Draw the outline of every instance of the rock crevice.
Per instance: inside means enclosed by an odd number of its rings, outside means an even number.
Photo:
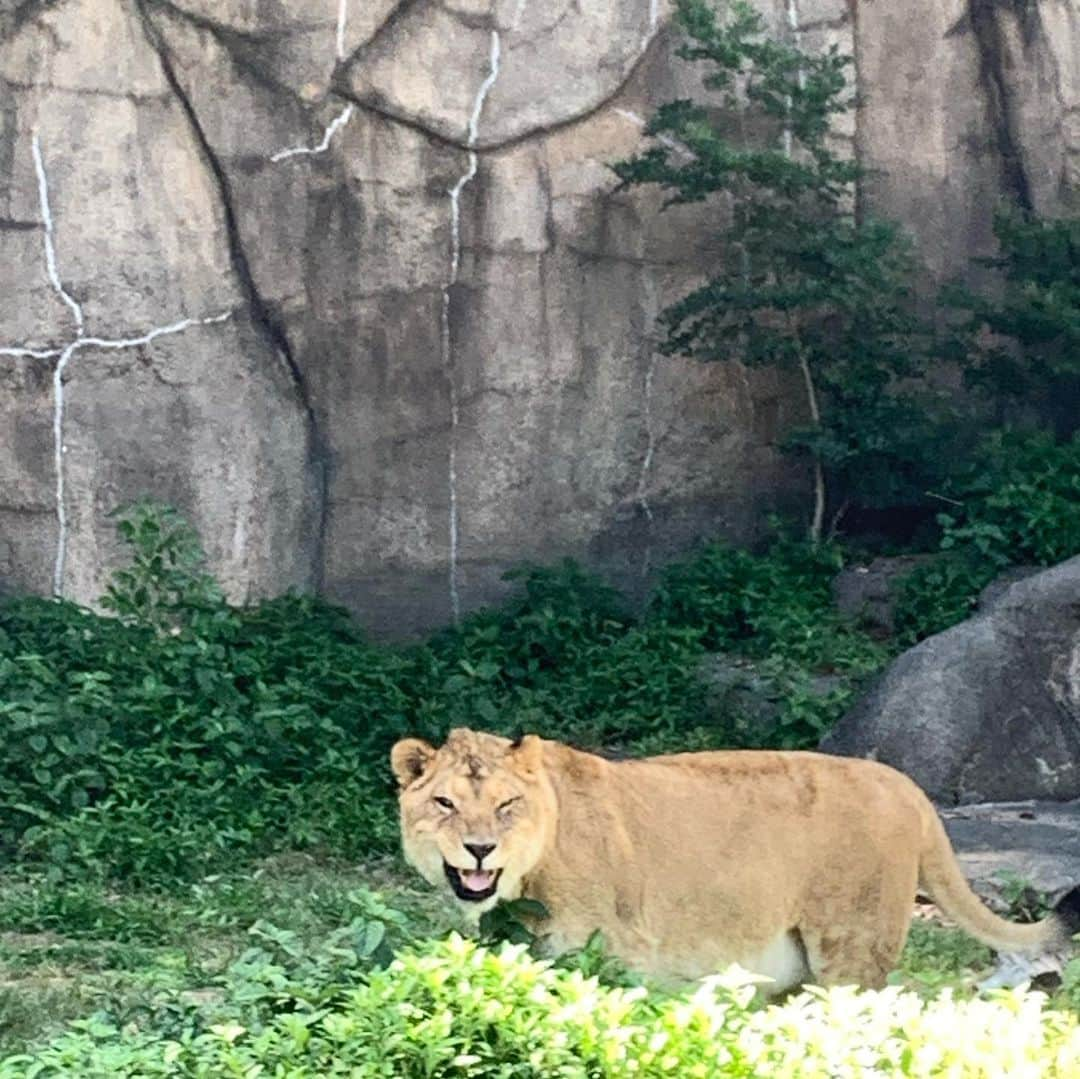
[[[234,196],[229,176],[206,135],[193,104],[176,74],[169,51],[147,10],[147,4],[158,0],[135,0],[149,42],[159,57],[165,79],[190,124],[192,132],[220,194],[220,206],[225,226],[232,268],[244,294],[254,323],[287,368],[308,425],[312,457],[312,473],[316,479],[316,489],[311,493],[317,508],[313,548],[316,586],[320,583],[326,531],[326,455],[316,413],[311,401],[303,373],[295,357],[286,330],[262,296],[255,280],[237,221]]]
[[[1022,209],[1029,212],[1034,209],[1034,202],[1023,153],[1017,135],[1017,122],[1012,95],[1005,69],[1006,61],[1004,39],[997,17],[1000,0],[969,0],[968,21],[976,41],[980,60],[980,76],[1001,163],[1003,188]],[[1019,11],[1025,46],[1029,46],[1036,31],[1038,15],[1029,13],[1027,4],[1021,4]]]

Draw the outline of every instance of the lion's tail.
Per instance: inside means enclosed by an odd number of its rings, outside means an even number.
[[[973,892],[961,871],[944,827],[932,807],[928,807],[925,844],[920,861],[919,886],[929,894],[944,913],[972,935],[999,951],[1038,954],[1064,946],[1076,932],[1080,932],[1080,886],[1075,887],[1061,900],[1053,913],[1040,922],[1024,924],[1011,922],[992,913]]]

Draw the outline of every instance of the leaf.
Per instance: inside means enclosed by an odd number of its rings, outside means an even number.
[[[386,936],[386,925],[380,921],[368,921],[358,935],[355,947],[358,955],[365,958],[372,956],[383,942]]]
[[[34,817],[39,820],[46,822],[50,821],[54,819],[54,815],[39,807],[25,803],[17,802],[9,805],[9,809]]]

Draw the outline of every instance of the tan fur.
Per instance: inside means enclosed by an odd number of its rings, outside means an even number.
[[[917,886],[928,892],[947,915],[976,937],[1004,951],[1036,951],[1060,943],[1067,935],[1055,917],[1034,925],[1013,924],[990,913],[967,886],[935,809],[914,782],[881,763],[802,752],[739,751],[698,753],[613,762],[529,735],[519,744],[489,734],[456,729],[440,750],[412,738],[395,745],[391,761],[399,782],[403,846],[406,857],[429,882],[453,894],[442,864],[472,866],[465,843],[495,844],[485,864],[501,869],[497,894],[482,902],[457,900],[474,915],[519,895],[538,899],[551,915],[535,927],[553,952],[583,945],[594,930],[601,930],[611,951],[634,969],[668,980],[694,979],[734,963],[774,979],[774,992],[805,981],[880,986],[895,964],[905,939]],[[452,812],[434,802],[435,797],[450,798]]]

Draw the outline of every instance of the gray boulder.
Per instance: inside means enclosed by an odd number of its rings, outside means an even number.
[[[832,595],[838,610],[849,617],[860,621],[869,631],[890,635],[894,629],[895,587],[898,581],[931,559],[933,555],[917,554],[876,558],[866,564],[851,566],[841,571],[832,582]]]
[[[1034,798],[1064,800],[1080,797],[1080,561],[1080,556],[1009,585],[981,614],[924,641],[895,660],[871,690],[820,744],[825,752],[879,759],[911,775],[935,800],[954,804]]]
[[[980,592],[976,605],[976,609],[980,614],[988,611],[1009,589],[1013,584],[1042,572],[1042,567],[1027,565],[1020,565],[1010,567],[994,579]]]

